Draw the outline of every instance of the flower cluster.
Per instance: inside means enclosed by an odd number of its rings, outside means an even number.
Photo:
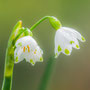
[[[79,49],[80,49],[79,43],[78,40],[82,41],[80,42],[85,42],[85,38],[77,31],[71,28],[66,27],[62,27],[62,26],[59,20],[56,18],[52,16],[50,16],[48,17],[51,24],[54,29],[56,29],[55,40],[55,58],[57,58],[58,57],[60,53],[62,53],[66,55],[71,55],[72,49],[72,48]],[[32,32],[27,28],[23,28],[22,29],[21,24],[17,30],[19,30],[19,34],[22,32],[20,31],[25,32],[16,40],[15,47],[16,47],[14,53],[14,55],[15,63],[19,63],[20,61],[25,60],[33,65],[35,65],[36,62],[42,62],[43,60],[43,56],[42,58],[43,52],[40,48],[37,43],[33,38],[32,36]],[[44,17],[41,21],[40,19],[40,22],[43,21]],[[35,24],[34,27],[36,26]],[[38,26],[38,23],[37,24]]]

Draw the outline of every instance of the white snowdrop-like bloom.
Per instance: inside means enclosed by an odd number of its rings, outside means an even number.
[[[15,43],[16,48],[14,53],[15,63],[19,63],[21,61],[25,59],[27,63],[28,62],[31,63],[33,65],[37,62],[42,62],[43,61],[43,57],[42,56],[43,52],[40,48],[35,40],[30,36],[26,36],[24,37],[23,37],[18,40],[17,39],[16,45]]]
[[[80,48],[78,40],[82,41],[80,42],[85,42],[85,40],[83,36],[78,32],[75,30],[71,28],[66,27],[62,27],[56,31],[55,38],[55,57],[57,58],[58,57],[60,53],[62,53],[66,55],[70,55],[72,51],[72,47],[77,49],[81,49]]]

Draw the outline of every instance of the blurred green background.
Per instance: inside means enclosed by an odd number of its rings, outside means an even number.
[[[77,50],[73,49],[71,56],[66,56],[62,54],[55,60],[56,64],[56,65],[52,74],[51,80],[48,86],[47,90],[90,90],[90,39],[90,0],[0,0],[0,90],[1,88],[1,87],[3,79],[5,56],[5,52],[7,45],[8,39],[13,28],[17,21],[22,20],[23,22],[23,26],[26,27],[30,28],[33,24],[41,18],[46,15],[51,15],[57,17],[61,22],[63,26],[71,27],[77,29],[86,39],[87,40],[86,43],[80,43],[81,50]],[[55,31],[51,26],[47,19],[46,21],[45,21],[42,23],[33,31],[34,37],[37,41],[39,45],[40,45],[44,52],[44,62],[42,63],[36,63],[36,65],[34,67],[24,61],[20,63],[15,65],[14,70],[13,81],[13,85],[12,90],[37,90],[41,78],[45,69],[45,65],[46,66],[48,62],[48,58],[51,56],[54,51],[54,41]]]

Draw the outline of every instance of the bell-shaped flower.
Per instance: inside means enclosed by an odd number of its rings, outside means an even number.
[[[85,42],[85,40],[83,36],[77,31],[71,28],[66,27],[62,27],[56,31],[55,38],[55,57],[58,57],[60,53],[62,53],[66,55],[70,55],[72,51],[72,47],[76,49],[80,49],[79,43],[78,40],[82,41],[80,42]]]
[[[15,48],[16,46],[14,53],[15,63],[18,63],[23,60],[27,60],[25,61],[28,62],[32,64],[33,65],[37,62],[42,62],[43,61],[43,57],[42,56],[43,52],[40,48],[35,40],[30,36],[25,36],[21,38],[16,41]]]

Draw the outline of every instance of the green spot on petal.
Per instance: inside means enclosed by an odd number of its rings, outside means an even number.
[[[34,65],[36,63],[33,62],[32,64]]]
[[[22,45],[21,41],[20,43],[18,43],[19,46],[23,46]]]
[[[76,48],[79,48],[79,45],[76,45]]]
[[[15,61],[18,62],[18,58],[17,56]]]
[[[30,63],[33,63],[33,61],[34,60],[30,59]]]
[[[32,59],[30,59],[30,62],[33,66],[35,64]]]
[[[40,57],[40,61],[43,61],[43,59],[44,58]]]
[[[83,36],[81,37],[84,42],[85,40],[85,38]]]
[[[59,44],[58,46],[58,52],[60,52],[62,50]]]
[[[66,55],[70,54],[69,50],[67,49],[65,49],[65,54],[68,54]]]
[[[75,41],[70,41],[70,44],[73,44],[74,42]]]

